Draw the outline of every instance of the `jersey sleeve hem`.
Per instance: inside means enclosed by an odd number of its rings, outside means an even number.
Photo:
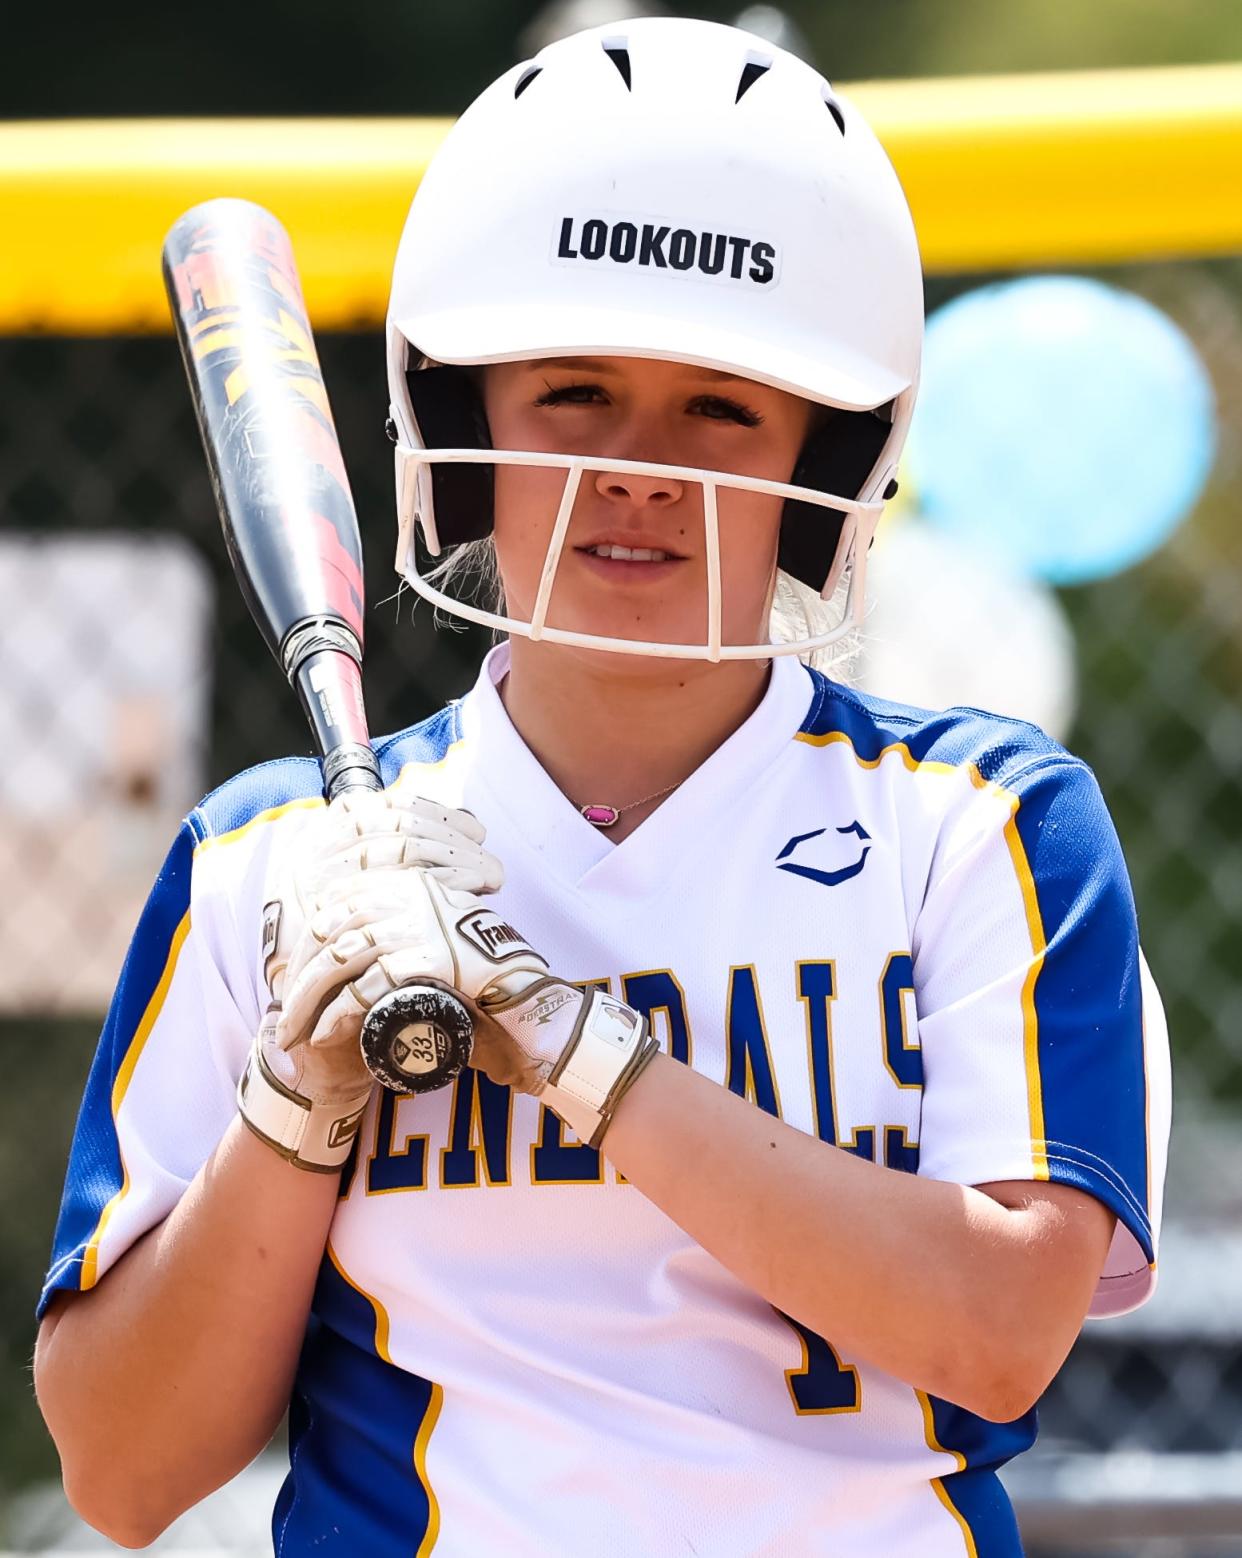
[[[1089,1311],[1091,1317],[1111,1317],[1139,1307],[1154,1291],[1156,1256],[1152,1225],[1139,1200],[1111,1165],[1080,1147],[1058,1142],[1030,1142],[1024,1162],[1015,1160],[1012,1142],[996,1141],[970,1144],[969,1154],[922,1164],[920,1173],[937,1180],[974,1186],[1007,1181],[1043,1181],[1072,1186],[1099,1201],[1118,1219],[1106,1271],[1099,1280]]]
[[[1076,1186],[1107,1205],[1132,1233],[1149,1261],[1154,1259],[1152,1224],[1134,1193],[1108,1163],[1078,1146],[1050,1141],[1031,1141],[1019,1159],[1015,1154],[1014,1143],[1000,1138],[966,1144],[967,1151],[933,1158],[929,1151],[922,1154],[920,1173],[931,1179],[973,1186],[992,1182],[1049,1180]]]
[[[1087,1314],[1095,1318],[1115,1317],[1139,1307],[1151,1296],[1155,1286],[1156,1255],[1152,1223],[1135,1195],[1110,1165],[1078,1146],[1048,1142],[1049,1180],[1079,1189],[1104,1204],[1117,1218],[1105,1269],[1097,1283]]]
[[[60,1292],[77,1292],[82,1290],[82,1271],[87,1245],[83,1243],[62,1257],[48,1271],[36,1306],[35,1315],[36,1322],[41,1322],[52,1299]]]
[[[1108,1206],[1135,1237],[1149,1263],[1155,1259],[1152,1225],[1140,1201],[1110,1165],[1081,1147],[1051,1141],[1046,1143],[1050,1178],[1057,1182],[1070,1184],[1091,1194]]]

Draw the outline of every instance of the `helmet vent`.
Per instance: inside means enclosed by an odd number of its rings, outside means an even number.
[[[770,70],[772,63],[770,58],[752,53],[748,57],[741,73],[736,91],[735,102],[740,101],[743,96],[755,82]]]
[[[833,98],[829,96],[826,89],[823,94],[823,102],[832,116],[841,134],[845,135],[845,123],[842,110]]]
[[[523,71],[514,88],[514,98],[518,99],[527,88],[541,72],[543,67],[532,64]]]
[[[627,41],[623,38],[614,37],[603,40],[603,49],[616,68],[628,90],[632,90],[631,64]]]

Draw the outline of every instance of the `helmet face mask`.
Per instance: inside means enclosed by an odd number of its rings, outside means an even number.
[[[861,621],[865,597],[865,558],[883,509],[883,503],[865,503],[803,487],[725,472],[592,455],[469,448],[410,449],[397,444],[397,459],[404,512],[411,516],[399,529],[398,570],[420,595],[442,609],[495,630],[544,641],[609,652],[707,660],[766,658],[779,654],[809,652],[835,643]],[[702,487],[707,587],[707,629],[702,644],[670,643],[583,633],[549,624],[548,612],[578,492],[585,473],[632,474],[698,484]],[[528,619],[504,615],[448,595],[418,571],[415,526],[431,544],[416,507],[418,486],[440,468],[498,466],[563,468],[565,477],[534,607]],[[850,580],[843,620],[816,637],[787,643],[729,644],[722,637],[723,582],[721,573],[719,499],[720,490],[751,492],[829,510],[844,510],[834,561],[820,593],[829,600],[847,566]]]
[[[895,174],[868,128],[811,67],[749,35],[716,24],[661,18],[580,34],[549,47],[493,84],[456,124],[425,176],[401,240],[389,313],[388,350],[399,515],[398,570],[417,592],[449,612],[504,632],[617,652],[718,660],[806,652],[836,641],[862,617],[866,553],[892,479],[913,406],[922,326],[922,283],[912,225]],[[764,383],[838,410],[810,435],[788,483],[765,482],[725,471],[493,447],[474,378],[465,369],[491,362],[574,356],[642,357],[684,362]],[[702,644],[669,644],[576,633],[548,624],[548,607],[579,483],[601,469],[698,482],[703,494],[708,598]],[[779,565],[827,600],[848,574],[847,610],[831,630],[787,644],[729,644],[721,636],[718,493],[732,488],[784,499]],[[418,572],[415,533],[433,556],[491,532],[494,468],[537,464],[566,473],[537,601],[525,620],[452,599]]]

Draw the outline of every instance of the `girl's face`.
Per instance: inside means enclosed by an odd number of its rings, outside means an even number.
[[[788,482],[808,430],[812,406],[785,391],[699,367],[650,359],[573,357],[490,365],[482,371],[484,400],[494,447],[598,456],[709,469]],[[588,471],[582,476],[547,615],[548,626],[624,639],[686,643],[707,642],[707,581],[703,493],[700,483],[644,475]],[[766,643],[783,499],[748,492],[718,489],[723,643]],[[495,541],[509,616],[530,620],[565,480],[564,469],[496,467]],[[616,547],[638,556],[611,556]]]

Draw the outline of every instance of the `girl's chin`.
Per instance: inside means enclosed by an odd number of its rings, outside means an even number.
[[[661,621],[657,616],[636,620],[632,614],[624,618],[582,613],[569,618],[550,616],[549,626],[597,638],[606,638],[634,645],[635,659],[642,657],[651,667],[693,664],[699,658],[706,660],[706,654],[696,657],[664,656],[644,654],[644,646],[655,644],[685,645],[689,648],[701,648],[707,644],[706,624],[701,622],[689,628],[682,622]],[[543,644],[562,653],[583,654],[606,661],[630,660],[623,650],[594,650],[587,646],[558,644],[544,639]],[[767,633],[757,631],[754,637],[733,639],[726,633],[723,641],[750,644],[766,642]]]

